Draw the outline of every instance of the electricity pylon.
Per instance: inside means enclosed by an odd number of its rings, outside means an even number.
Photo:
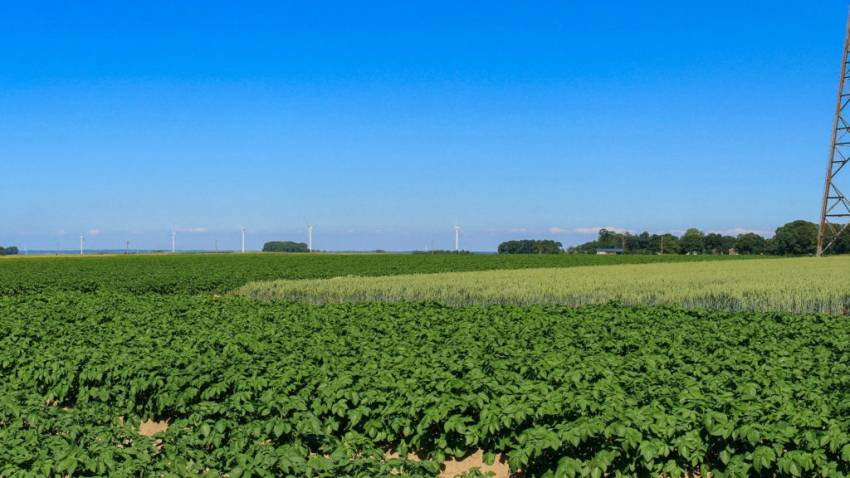
[[[850,226],[850,203],[836,183],[848,184],[847,177],[848,173],[842,171],[850,160],[850,121],[848,121],[848,104],[850,104],[850,86],[847,81],[850,76],[850,63],[848,63],[848,52],[850,52],[850,16],[848,16],[841,66],[829,157],[827,163],[827,167],[817,241],[817,255],[821,256],[832,247],[835,243]]]

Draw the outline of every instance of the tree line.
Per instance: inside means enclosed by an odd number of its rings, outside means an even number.
[[[743,233],[735,236],[716,233],[706,233],[696,228],[687,229],[681,236],[668,233],[656,234],[645,232],[638,234],[601,229],[596,240],[584,243],[564,250],[560,242],[549,240],[517,240],[504,242],[499,245],[498,252],[504,254],[572,253],[595,254],[598,249],[622,249],[625,254],[714,254],[775,255],[789,256],[812,255],[816,253],[818,226],[810,221],[796,220],[785,224],[776,229],[773,237],[767,238],[753,232]],[[844,234],[827,252],[831,254],[850,253],[850,234]],[[825,241],[829,242],[831,238],[828,234]]]
[[[753,232],[744,233],[734,236],[717,233],[706,233],[696,228],[687,229],[681,236],[670,234],[652,234],[645,232],[638,234],[620,233],[604,229],[600,230],[597,239],[571,248],[567,252],[580,253],[595,253],[598,248],[622,248],[627,254],[710,254],[779,255],[786,256],[815,254],[816,250],[818,225],[804,220],[796,220],[785,224],[776,229],[773,237],[767,238]],[[838,253],[850,251],[850,237],[844,235],[831,252]]]
[[[562,243],[551,240],[511,240],[499,244],[498,249],[498,254],[555,254],[563,252],[563,248]]]
[[[567,249],[572,253],[594,253],[599,249],[607,249],[618,248],[629,254],[726,254],[733,252],[740,254],[763,254],[767,252],[769,240],[755,233],[747,233],[736,236],[724,235],[716,233],[706,233],[696,228],[691,228],[679,237],[671,233],[659,234],[652,234],[645,232],[638,234],[620,233],[604,229],[599,230],[598,239]]]
[[[16,255],[20,252],[16,246],[4,247],[0,246],[0,256],[11,255]]]
[[[265,243],[262,250],[264,252],[297,252],[299,253],[310,252],[308,244],[302,242],[286,241],[271,241]]]

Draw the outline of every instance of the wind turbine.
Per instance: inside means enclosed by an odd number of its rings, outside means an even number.
[[[174,226],[172,226],[172,235],[171,233],[172,239],[172,253],[176,253],[176,227]]]
[[[313,225],[312,225],[308,223],[307,225],[308,239],[308,252],[312,252],[313,248],[312,247],[312,239]]]
[[[241,233],[241,252],[244,253],[245,251],[245,234],[246,228],[243,226],[240,227]]]
[[[460,251],[459,244],[459,236],[461,227],[455,223],[454,228],[454,242],[455,252],[459,252]]]
[[[80,255],[84,255],[84,235],[82,232],[80,235]]]

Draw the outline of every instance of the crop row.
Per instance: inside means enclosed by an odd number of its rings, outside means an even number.
[[[473,255],[383,254],[190,254],[168,255],[149,255],[66,257],[25,257],[0,260],[0,296],[35,292],[68,291],[91,292],[99,290],[167,294],[214,292],[222,293],[256,280],[323,278],[351,275],[360,276],[373,276],[420,273],[551,267],[566,267],[620,263],[650,263],[654,262],[720,260],[722,256],[629,256],[609,257],[586,255]]]
[[[63,293],[0,298],[0,476],[184,476],[435,476],[443,459],[482,449],[489,458],[504,452],[511,467],[528,477],[675,476],[697,472],[704,476],[846,476],[850,471],[850,331],[843,317],[713,313],[654,307],[591,306],[579,308],[498,306],[451,308],[430,304],[350,304],[327,306],[264,303],[235,297]],[[138,423],[150,419],[169,422],[166,432],[151,437],[139,436]],[[387,458],[387,451],[418,453],[425,461]]]
[[[315,304],[357,302],[433,301],[448,305],[511,304],[515,305],[552,304],[575,306],[616,302],[628,305],[676,305],[688,308],[720,309],[734,311],[781,311],[799,313],[815,312],[845,314],[850,310],[850,256],[823,258],[768,259],[743,261],[720,261],[696,263],[669,263],[562,268],[459,272],[360,278],[350,277],[310,280],[282,280],[250,283],[236,291],[241,295],[266,300],[300,301]]]

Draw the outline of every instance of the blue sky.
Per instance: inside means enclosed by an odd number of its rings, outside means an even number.
[[[90,247],[168,248],[171,225],[179,227],[178,248],[238,248],[240,224],[248,227],[248,248],[257,249],[267,239],[304,239],[304,223],[315,223],[315,246],[326,250],[450,248],[454,221],[463,225],[463,247],[491,251],[502,239],[550,237],[571,245],[591,238],[597,226],[656,231],[678,231],[693,226],[712,231],[770,230],[794,218],[817,219],[846,15],[846,1],[585,1],[551,2],[37,2],[0,2],[0,242],[33,249],[74,248],[82,231]]]

